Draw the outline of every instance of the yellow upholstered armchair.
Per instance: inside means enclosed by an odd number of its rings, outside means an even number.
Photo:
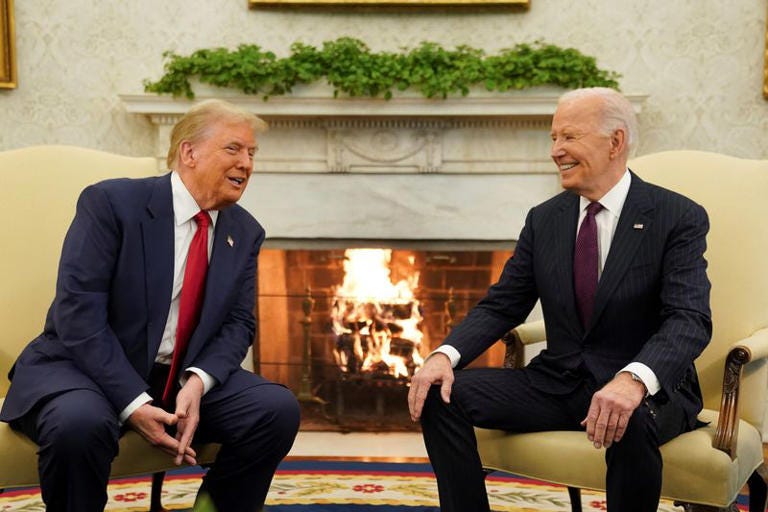
[[[112,177],[142,177],[157,174],[154,158],[133,158],[93,150],[64,146],[39,146],[0,152],[0,220],[0,239],[3,247],[0,257],[0,395],[4,396],[8,388],[7,372],[24,346],[42,331],[46,313],[54,295],[58,261],[65,232],[74,216],[76,200],[81,190],[91,183]],[[174,467],[170,457],[151,446],[132,430],[121,438],[119,453],[112,466],[112,477],[120,477],[153,473],[152,511],[161,511],[160,498],[163,471]],[[15,432],[5,423],[0,423],[0,490],[12,487],[38,485],[36,445],[24,436]],[[196,446],[199,463],[210,463],[218,450],[217,445]]]
[[[713,153],[693,151],[669,151],[636,158],[628,165],[643,179],[682,193],[704,206],[709,213],[711,225],[706,255],[712,288],[713,336],[711,343],[696,362],[704,397],[704,409],[700,415],[709,425],[678,437],[662,446],[663,468],[662,497],[683,505],[686,511],[717,511],[736,510],[734,502],[741,488],[748,483],[750,494],[750,512],[764,511],[766,504],[766,467],[763,460],[762,441],[763,423],[768,395],[768,266],[765,261],[768,250],[768,161],[746,160]],[[593,448],[583,432],[544,432],[525,434],[509,434],[501,431],[477,429],[479,450],[484,466],[568,486],[573,511],[581,511],[579,488],[605,490],[604,451]],[[508,348],[506,365],[520,359],[521,345],[546,340],[544,323],[522,325],[504,337]]]

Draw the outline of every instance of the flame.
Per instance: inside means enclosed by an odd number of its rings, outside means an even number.
[[[347,249],[345,253],[343,284],[337,289],[331,315],[333,330],[337,338],[334,354],[338,365],[345,373],[372,372],[385,373],[396,378],[412,375],[414,370],[424,363],[419,351],[424,336],[419,328],[422,318],[414,292],[418,285],[419,274],[415,271],[406,279],[393,283],[390,277],[391,249]],[[408,260],[412,266],[416,260],[412,255]],[[393,346],[396,340],[398,347]]]

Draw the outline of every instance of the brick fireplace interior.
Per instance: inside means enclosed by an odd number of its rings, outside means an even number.
[[[408,283],[411,295],[393,306],[396,300],[367,296],[356,307],[364,311],[375,301],[378,321],[379,330],[365,326],[365,319],[339,320],[340,301],[351,311],[353,307],[345,277],[345,261],[349,264],[351,254],[346,246],[329,248],[263,249],[259,261],[258,311],[259,328],[254,351],[257,369],[267,378],[285,384],[298,395],[302,406],[302,429],[351,431],[412,430],[418,428],[408,418],[406,398],[410,377],[422,358],[439,345],[453,322],[458,322],[497,278],[505,262],[511,255],[511,250],[444,250],[376,247],[370,250],[385,254],[387,277],[393,285]],[[405,373],[398,374],[393,364],[375,358],[373,339],[384,332],[393,339],[387,355],[405,364]],[[472,364],[479,366],[501,366],[504,347],[499,343]],[[395,324],[397,317],[416,324],[418,334],[408,334]],[[363,277],[377,273],[364,269]],[[353,350],[353,340],[357,340],[358,348]]]

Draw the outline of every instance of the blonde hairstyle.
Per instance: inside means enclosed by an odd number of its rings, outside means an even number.
[[[184,141],[197,142],[206,138],[208,129],[214,124],[220,121],[249,123],[253,129],[255,133],[262,133],[268,129],[267,123],[251,112],[225,101],[214,99],[210,99],[196,104],[176,123],[171,132],[169,149],[166,162],[169,169],[174,168],[177,162],[180,145]]]
[[[601,130],[607,135],[618,129],[624,129],[627,137],[627,145],[630,153],[635,149],[639,141],[639,132],[637,119],[632,105],[628,99],[616,90],[604,87],[593,87],[577,89],[565,93],[558,99],[558,105],[577,99],[596,97],[602,99],[602,108],[599,114],[601,118]]]

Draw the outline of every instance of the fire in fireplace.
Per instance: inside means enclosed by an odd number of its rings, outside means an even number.
[[[506,250],[424,250],[372,247],[343,247],[339,248],[264,248],[259,259],[258,317],[259,329],[254,351],[258,370],[267,378],[285,384],[296,393],[303,407],[302,428],[306,430],[412,430],[418,428],[408,417],[406,399],[410,378],[423,363],[423,359],[440,343],[452,324],[459,321],[496,279],[511,252]],[[499,344],[473,364],[481,366],[501,366],[504,348]]]
[[[422,365],[421,344],[423,336],[420,327],[423,318],[420,309],[420,304],[413,293],[418,287],[419,272],[415,271],[395,284],[390,279],[391,249],[364,249],[346,249],[343,265],[344,277],[342,285],[336,290],[331,309],[331,323],[335,341],[333,352],[335,361],[342,373],[346,377],[368,373],[383,377],[408,378]],[[411,255],[408,260],[412,266],[416,259]]]

